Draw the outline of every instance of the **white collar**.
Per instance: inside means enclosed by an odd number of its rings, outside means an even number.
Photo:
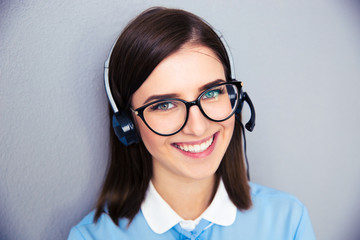
[[[158,234],[161,234],[167,231],[180,222],[181,227],[189,231],[193,230],[200,221],[202,219],[207,220],[214,224],[225,226],[229,226],[235,221],[237,209],[236,207],[229,198],[222,180],[220,180],[218,189],[214,198],[209,207],[204,211],[200,217],[195,220],[184,220],[169,206],[156,190],[151,181],[150,182],[145,198],[141,206],[141,210],[147,223],[154,232]]]

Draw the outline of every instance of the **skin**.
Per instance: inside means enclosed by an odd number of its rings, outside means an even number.
[[[135,123],[145,145],[153,159],[153,176],[152,181],[156,189],[166,202],[182,217],[187,220],[196,219],[209,205],[212,199],[213,188],[215,180],[215,173],[229,144],[234,128],[235,120],[234,116],[223,122],[213,122],[204,117],[197,106],[190,107],[188,122],[180,132],[171,136],[160,136],[152,132],[143,122],[140,118],[134,115]],[[147,79],[133,95],[132,100],[132,107],[137,108],[145,104],[148,98],[155,95],[172,94],[187,101],[192,101],[197,98],[202,91],[202,87],[212,82],[221,80],[225,83],[225,76],[223,66],[211,49],[200,45],[185,44],[181,49],[164,59],[154,70]],[[211,138],[214,138],[212,145],[204,152],[193,154],[178,149],[175,145],[197,145]]]

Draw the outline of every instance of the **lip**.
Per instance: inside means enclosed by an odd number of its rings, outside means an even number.
[[[210,155],[213,151],[215,147],[217,140],[217,139],[219,132],[216,132],[215,134],[210,137],[207,138],[199,141],[186,142],[180,143],[173,143],[172,146],[181,153],[189,157],[196,158],[204,158]],[[184,150],[179,149],[176,145],[180,146],[185,145],[198,145],[207,141],[212,138],[213,138],[213,140],[211,144],[205,151],[197,153],[182,151]]]

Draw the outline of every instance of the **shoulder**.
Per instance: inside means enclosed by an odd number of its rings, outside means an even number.
[[[252,200],[253,206],[248,210],[244,211],[238,210],[236,222],[242,226],[246,226],[248,235],[249,234],[256,239],[262,239],[259,235],[267,235],[278,236],[273,239],[315,239],[309,216],[308,215],[306,208],[303,203],[294,196],[288,193],[277,190],[254,183],[250,183]],[[251,223],[257,222],[256,226],[251,224]],[[261,229],[257,227],[261,225]]]
[[[303,212],[305,207],[303,203],[298,199],[294,196],[288,193],[253,183],[250,183],[251,191],[251,195],[253,203],[253,206],[251,210],[264,214],[277,214],[278,216],[282,214],[289,216],[289,215],[295,218],[300,218]]]
[[[294,196],[288,193],[268,187],[258,184],[250,182],[249,184],[251,189],[251,194],[252,200],[258,200],[279,201],[286,201],[291,202],[300,206],[304,205]]]
[[[92,211],[86,215],[76,226],[79,227],[92,225],[94,222],[95,211]]]
[[[124,218],[120,219],[118,225],[115,224],[107,213],[103,213],[100,217],[96,223],[94,220],[95,211],[92,211],[86,216],[75,226],[71,230],[69,235],[68,240],[84,240],[97,239],[116,240],[120,239],[124,240],[137,239],[153,239],[154,234],[147,224],[143,216],[141,211],[136,215],[130,225],[128,219]]]
[[[96,239],[109,239],[107,240],[115,239],[114,236],[118,237],[124,235],[127,229],[127,225],[128,221],[125,219],[119,221],[119,226],[115,224],[107,213],[102,213],[100,217],[96,222],[94,221],[95,211],[92,211],[87,215],[75,226],[71,230],[69,235],[68,240],[73,240]]]
[[[81,220],[77,225],[72,228],[69,235],[68,240],[73,240],[94,239],[98,239],[94,236],[99,236],[103,235],[105,236],[109,235],[109,229],[112,233],[114,231],[118,231],[117,229],[118,227],[114,224],[109,216],[105,213],[102,214],[96,223],[95,223],[94,219],[95,211],[92,211]],[[104,229],[108,229],[105,232]]]

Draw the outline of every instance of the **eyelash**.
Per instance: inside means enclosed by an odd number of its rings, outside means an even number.
[[[171,104],[172,105],[174,106],[170,108],[176,107],[176,103],[175,105],[174,102],[161,102],[159,103],[158,103],[150,107],[151,110],[154,111],[160,110],[161,111],[165,111],[170,109],[161,109],[161,106],[166,104],[167,105]]]

